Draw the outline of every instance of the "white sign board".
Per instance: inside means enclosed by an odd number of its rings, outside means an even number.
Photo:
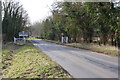
[[[19,36],[26,36],[27,37],[28,36],[28,32],[26,32],[22,31],[24,32],[19,32]]]

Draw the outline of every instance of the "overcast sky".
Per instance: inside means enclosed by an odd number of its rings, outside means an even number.
[[[27,10],[29,16],[32,23],[38,21],[45,19],[47,16],[51,15],[50,9],[48,9],[53,7],[51,5],[56,1],[64,1],[62,0],[17,0],[21,2],[19,3],[22,3],[25,10]],[[101,0],[99,1],[103,1],[103,2],[108,0]],[[73,1],[71,0],[65,0],[68,1]],[[77,1],[81,1],[83,0],[79,0]],[[96,0],[95,0],[93,1],[98,1]],[[90,0],[87,1],[89,2]]]
[[[30,18],[30,21],[33,23],[37,21],[43,20],[44,19],[48,16],[51,15],[50,9],[48,9],[53,7],[51,6],[54,2],[59,1],[64,1],[62,0],[15,0],[18,1],[22,4],[24,8],[27,12]],[[67,0],[69,1],[71,0]]]
[[[48,9],[53,7],[51,5],[54,3],[52,2],[59,1],[61,0],[17,0],[22,4],[23,4],[24,9],[26,10],[30,18],[30,20],[32,23],[38,21],[45,19],[47,16],[51,15],[50,9]]]

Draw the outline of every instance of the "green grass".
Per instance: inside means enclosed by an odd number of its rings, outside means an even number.
[[[28,43],[24,45],[16,45],[12,43],[10,43],[4,46],[3,47],[3,55],[2,53],[3,58],[2,63],[3,61],[3,76],[6,78],[71,78],[71,77],[67,71],[66,71],[59,65],[55,62],[49,57],[41,51],[39,50],[30,43]]]
[[[43,39],[33,38],[27,38],[27,40],[41,40]]]
[[[120,54],[119,52],[118,54],[118,48],[113,46],[107,45],[102,45],[100,46],[96,44],[92,44],[78,43],[67,43],[67,44],[56,41],[49,40],[45,40],[45,41],[54,43],[67,46],[77,48],[89,50],[101,53],[113,56],[119,56]]]

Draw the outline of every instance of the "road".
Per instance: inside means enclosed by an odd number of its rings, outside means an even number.
[[[30,40],[36,47],[40,49],[49,56],[55,61],[59,64],[67,71],[74,77],[72,78],[118,78],[118,59],[117,57],[113,57],[106,55],[95,52],[90,51],[88,50],[80,49],[69,47],[64,46],[55,44],[53,43],[46,42],[42,40]]]

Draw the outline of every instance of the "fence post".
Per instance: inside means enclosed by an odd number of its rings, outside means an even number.
[[[24,36],[23,41],[24,39],[24,43],[26,43],[26,40]]]
[[[66,43],[68,43],[68,37],[66,37]]]
[[[61,41],[63,44],[63,41],[64,37],[62,36]]]
[[[16,38],[14,36],[14,43],[16,43]]]

